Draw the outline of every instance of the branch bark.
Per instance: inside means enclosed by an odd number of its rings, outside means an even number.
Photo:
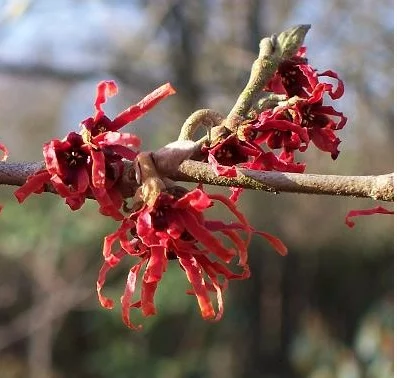
[[[389,174],[366,176],[352,176],[305,174],[269,171],[257,171],[239,168],[237,177],[233,178],[216,176],[208,164],[185,159],[179,167],[176,173],[169,177],[174,181],[194,182],[220,186],[239,187],[276,193],[286,192],[291,193],[301,193],[321,195],[348,196],[392,202],[394,201],[394,173]],[[45,166],[43,162],[16,163],[0,162],[0,185],[9,185],[20,186],[24,184],[28,176]],[[136,182],[133,164],[125,163],[124,173],[120,181],[119,188],[125,197],[131,197],[139,185]],[[53,191],[49,186],[48,191]]]

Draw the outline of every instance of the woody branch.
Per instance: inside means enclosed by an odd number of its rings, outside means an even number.
[[[381,175],[359,176],[326,175],[293,173],[257,171],[246,169],[238,169],[238,175],[234,178],[217,176],[208,164],[190,160],[185,160],[170,178],[176,181],[194,182],[228,187],[233,186],[275,193],[283,193],[281,192],[341,196],[348,196],[392,202],[394,201],[394,177],[393,173]],[[24,184],[28,176],[45,166],[43,162],[16,163],[0,162],[0,185],[9,185],[20,186]],[[125,169],[118,186],[125,197],[131,197],[139,185],[135,179],[135,173],[133,165],[125,162]],[[53,188],[49,186],[46,190],[51,192]]]

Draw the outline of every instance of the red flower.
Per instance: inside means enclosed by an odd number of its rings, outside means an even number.
[[[101,214],[112,216],[116,219],[122,219],[123,215],[118,210],[122,204],[121,194],[113,187],[114,179],[111,175],[112,170],[110,164],[117,164],[114,155],[107,161],[103,153],[94,149],[91,145],[84,142],[83,137],[79,134],[72,132],[63,140],[55,139],[44,145],[43,150],[46,168],[29,177],[26,183],[14,193],[18,200],[22,202],[32,193],[39,193],[44,190],[46,184],[52,184],[57,193],[63,197],[72,210],[77,210],[83,205],[87,197],[94,197],[100,205]],[[138,145],[140,141],[137,137],[131,135],[129,139]],[[121,164],[121,155],[118,160]]]
[[[296,55],[289,59],[285,60],[279,65],[277,70],[273,77],[266,86],[266,90],[279,94],[285,94],[289,97],[297,96],[302,97],[307,97],[318,82],[316,71],[309,65],[307,60],[305,57],[306,51],[306,47],[301,47]]]
[[[265,90],[273,92],[277,94],[284,94],[291,98],[291,97],[296,96],[303,98],[309,97],[319,83],[319,77],[329,77],[337,80],[337,87],[333,92],[332,88],[333,88],[332,84],[326,83],[327,89],[331,98],[334,99],[340,98],[343,94],[344,90],[343,83],[335,72],[329,70],[319,73],[309,64],[307,58],[305,58],[306,52],[306,47],[301,47],[297,54],[293,57],[281,63],[273,77],[266,86]]]
[[[331,157],[335,160],[338,156],[339,152],[337,148],[341,141],[336,136],[334,131],[342,129],[345,126],[347,119],[342,112],[338,112],[331,106],[327,106],[323,105],[323,96],[325,92],[333,93],[331,87],[327,84],[321,84],[323,83],[317,85],[312,94],[308,99],[303,99],[296,102],[296,104],[291,107],[291,113],[293,116],[293,121],[300,125],[303,128],[307,129],[310,139],[320,150],[331,153]],[[340,121],[336,122],[329,116],[338,117]]]
[[[138,154],[130,148],[136,148],[140,146],[140,140],[137,136],[127,133],[121,133],[117,131],[128,123],[137,119],[148,111],[162,99],[176,92],[169,83],[160,87],[147,96],[137,104],[130,107],[121,113],[112,121],[105,115],[102,106],[108,96],[112,96],[117,93],[117,85],[112,81],[103,81],[98,84],[95,106],[96,112],[94,116],[82,121],[83,130],[80,135],[71,131],[64,140],[54,139],[44,145],[43,150],[46,168],[29,177],[26,183],[14,193],[20,203],[33,192],[38,193],[43,191],[46,184],[51,183],[55,189],[65,200],[72,210],[80,209],[87,197],[94,197],[100,205],[100,212],[105,215],[109,215],[119,220],[124,218],[119,210],[122,204],[122,196],[115,187],[115,183],[118,177],[114,177],[114,171],[122,171],[123,167],[122,159],[133,160]]]
[[[287,152],[298,150],[302,152],[306,150],[310,139],[306,129],[293,122],[288,108],[280,107],[271,110],[267,110],[259,114],[257,119],[253,126],[258,133],[258,135],[255,140],[255,143],[260,144],[265,142],[270,149],[278,149],[282,148]]]
[[[247,247],[253,231],[244,217],[230,200],[220,195],[208,195],[200,188],[186,193],[185,188],[175,187],[159,195],[153,206],[145,205],[122,222],[120,228],[114,233],[106,237],[103,250],[105,261],[100,271],[97,284],[98,297],[103,307],[113,308],[113,301],[103,296],[101,292],[106,279],[107,272],[117,264],[121,258],[129,255],[138,259],[129,272],[123,297],[121,297],[123,320],[130,328],[138,328],[130,321],[130,307],[141,308],[143,316],[155,315],[154,295],[158,284],[170,261],[177,260],[192,287],[190,293],[196,296],[203,319],[219,320],[223,313],[223,304],[222,293],[230,279],[245,279],[250,275],[247,263]],[[214,201],[222,202],[237,217],[238,222],[227,224],[221,221],[209,221],[204,218],[203,211],[212,206]],[[285,247],[278,239],[266,234],[261,234],[282,254],[286,253]],[[140,270],[144,270],[141,288],[140,301],[132,302]],[[238,256],[238,265],[242,267],[241,273],[234,273],[225,266]],[[232,247],[226,247],[215,233],[219,233],[231,241]],[[218,304],[218,312],[215,311],[209,294],[215,291]],[[117,240],[121,247],[113,253],[112,248]],[[245,231],[248,236],[245,240],[239,235],[238,231]]]
[[[259,156],[263,151],[258,145],[252,142],[255,134],[251,125],[240,125],[237,134],[233,133],[222,139],[212,146],[203,148],[203,151],[208,154],[207,158],[208,162],[211,166],[216,174],[220,176],[233,177],[237,177],[236,165],[248,162],[250,158]]]

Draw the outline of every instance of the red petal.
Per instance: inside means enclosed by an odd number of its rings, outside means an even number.
[[[244,241],[236,232],[232,230],[225,229],[221,231],[223,232],[222,233],[227,236],[232,240],[235,245],[239,255],[239,261],[238,265],[242,266],[246,266],[248,258],[247,245]]]
[[[248,267],[249,266],[245,266],[243,272],[240,274],[230,271],[227,267],[220,263],[215,261],[210,261],[206,256],[202,255],[197,255],[195,257],[199,264],[203,267],[204,271],[208,274],[220,275],[224,276],[228,280],[234,279],[241,280],[249,278],[250,274]]]
[[[176,203],[172,206],[175,208],[182,208],[187,209],[189,206],[200,212],[208,208],[212,205],[212,201],[208,196],[202,189],[197,188],[192,190],[176,201]]]
[[[345,125],[347,121],[347,117],[341,112],[336,111],[332,106],[318,106],[320,107],[316,107],[316,113],[323,114],[325,114],[335,116],[340,118],[339,122],[337,123],[335,127],[332,127],[333,129],[338,130],[342,129]]]
[[[134,151],[127,147],[120,145],[112,145],[110,148],[112,152],[118,155],[127,160],[132,161],[135,159],[138,154],[138,153]]]
[[[225,248],[221,243],[207,228],[200,224],[197,220],[192,214],[184,211],[181,215],[187,231],[197,240],[200,242],[208,249],[216,255],[225,262],[229,262],[235,255],[233,250]]]
[[[64,198],[71,197],[77,194],[82,194],[77,192],[75,188],[72,188],[65,184],[61,178],[57,174],[53,174],[50,179],[51,182],[57,192]]]
[[[151,282],[149,283],[144,281],[143,283],[142,281],[141,296],[140,307],[142,308],[142,312],[144,316],[148,316],[155,315],[156,311],[154,303],[154,297],[158,284],[158,282]]]
[[[130,319],[130,307],[131,301],[135,291],[136,285],[137,277],[143,262],[146,260],[142,260],[141,262],[131,268],[128,275],[124,292],[121,298],[122,312],[122,317],[125,324],[130,328],[137,330],[142,328],[142,324],[137,326],[132,323]]]
[[[339,153],[338,146],[342,141],[338,138],[337,138],[333,130],[325,128],[316,128],[310,130],[310,134],[313,142],[316,146],[318,148],[323,151],[331,153],[331,157],[334,161],[338,157]]]
[[[6,161],[6,158],[7,160],[9,154],[8,150],[4,144],[0,144],[0,149],[3,153],[4,154],[1,160],[2,161]]]
[[[151,248],[151,254],[144,275],[143,280],[148,283],[157,282],[161,280],[165,267],[167,260],[165,256],[165,248],[160,246],[155,246]]]
[[[44,185],[50,181],[50,174],[45,170],[41,170],[28,177],[26,183],[14,192],[14,194],[20,204],[31,194],[35,192],[39,193],[44,190]]]
[[[94,138],[94,142],[100,146],[104,146],[121,145],[128,147],[134,147],[139,148],[141,144],[141,141],[139,137],[133,134],[127,133],[123,133],[112,131],[108,131],[98,135]]]
[[[43,149],[43,153],[46,165],[47,170],[52,174],[57,174],[59,175],[61,171],[56,154],[55,149],[60,147],[59,146],[63,143],[61,141],[57,140],[52,140],[51,142],[47,143],[44,144]],[[64,142],[67,143],[69,142]]]
[[[306,129],[301,127],[301,126],[291,122],[285,120],[271,119],[272,120],[267,120],[262,124],[258,127],[258,131],[262,131],[271,129],[275,130],[284,131],[290,131],[296,133],[300,138],[303,142],[308,143],[309,141],[310,140]]]
[[[236,177],[237,175],[237,171],[235,166],[230,166],[232,167],[221,165],[219,164],[214,156],[210,153],[207,158],[208,162],[216,175],[219,176],[232,177]]]
[[[130,107],[121,113],[116,117],[112,123],[112,131],[116,131],[127,124],[139,118],[145,114],[155,106],[159,102],[165,98],[176,93],[174,89],[170,84],[171,83],[166,83],[152,92],[146,96],[139,102],[137,104]]]
[[[347,226],[351,228],[355,226],[355,222],[351,221],[350,218],[358,216],[368,215],[379,214],[386,214],[393,215],[395,211],[388,210],[380,206],[377,207],[369,209],[357,210],[353,210],[349,211],[345,218],[345,222]]]
[[[95,188],[104,188],[105,184],[105,178],[106,180],[105,173],[106,175],[105,161],[105,157],[102,151],[91,150],[92,164],[92,183]]]
[[[222,195],[218,194],[211,194],[210,193],[209,198],[220,201],[221,202],[226,206],[227,206],[230,211],[235,215],[244,226],[246,226],[246,230],[249,231],[250,227],[248,222],[246,218],[237,208],[236,204],[228,198]]]
[[[77,171],[77,192],[82,194],[85,193],[89,185],[89,175],[86,168],[84,167],[83,167]]]
[[[215,317],[215,312],[212,305],[211,301],[209,297],[205,282],[202,276],[202,272],[194,257],[186,258],[179,257],[179,261],[185,272],[188,280],[192,285],[194,291],[200,308],[202,317],[205,319],[211,319]]]
[[[287,248],[281,240],[274,236],[268,233],[261,231],[254,231],[254,233],[259,235],[265,238],[279,254],[283,256],[287,255],[288,250]]]
[[[75,196],[70,196],[65,199],[66,205],[67,203],[70,208],[70,209],[74,211],[80,209],[83,204],[84,204],[85,200],[85,196],[81,195],[77,195]]]
[[[109,195],[108,191],[104,188],[96,188],[92,185],[91,190],[100,207],[99,211],[104,215],[113,217],[116,220],[123,220],[124,216],[119,210],[121,204],[114,202],[114,199]]]
[[[343,95],[344,91],[344,86],[343,81],[339,79],[338,75],[333,71],[329,70],[323,72],[318,74],[318,76],[325,76],[333,78],[337,80],[338,82],[337,87],[334,92],[333,90],[332,92],[332,85],[330,90],[328,90],[329,94],[332,99],[337,99],[341,97]]]
[[[98,298],[100,302],[103,307],[109,309],[113,308],[114,302],[110,299],[104,296],[103,296],[101,292],[106,280],[106,276],[109,270],[113,268],[116,264],[112,265],[105,261],[105,262],[102,266],[99,272],[97,282],[97,290]],[[122,257],[126,254],[126,252],[121,250],[115,257],[116,257],[118,262],[120,261]]]
[[[241,194],[243,193],[244,189],[242,188],[234,187],[230,187],[230,189],[232,192],[232,193],[229,198],[232,202],[236,203],[238,200]]]
[[[216,278],[216,276],[210,276],[212,283],[216,291],[217,300],[218,306],[218,312],[213,320],[214,321],[218,321],[222,318],[224,311],[224,305],[221,287],[220,286]]]
[[[97,93],[94,105],[96,110],[94,121],[95,122],[104,115],[104,111],[102,109],[102,104],[106,103],[107,97],[111,97],[117,94],[118,90],[116,83],[113,81],[101,81],[97,86]]]

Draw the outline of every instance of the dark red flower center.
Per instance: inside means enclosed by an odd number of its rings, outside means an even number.
[[[316,104],[312,104],[305,107],[301,110],[302,120],[301,125],[302,127],[311,128],[322,128],[326,126],[328,124],[329,120],[328,116],[315,111],[315,108]]]
[[[217,150],[214,155],[219,164],[223,165],[228,166],[245,162],[248,160],[248,157],[240,152],[238,146],[235,144],[229,144],[225,145],[221,145],[223,146]]]
[[[282,74],[282,82],[285,87],[294,85],[297,81],[297,73],[296,69],[290,69],[292,70],[284,71]]]
[[[151,214],[153,227],[157,230],[161,231],[165,230],[168,226],[168,221],[166,215],[170,208],[169,206],[165,205],[163,206],[155,209]]]
[[[67,165],[72,168],[77,167],[79,167],[85,164],[86,164],[88,156],[80,150],[76,149],[72,149],[71,151],[65,151],[64,154],[65,160]]]

